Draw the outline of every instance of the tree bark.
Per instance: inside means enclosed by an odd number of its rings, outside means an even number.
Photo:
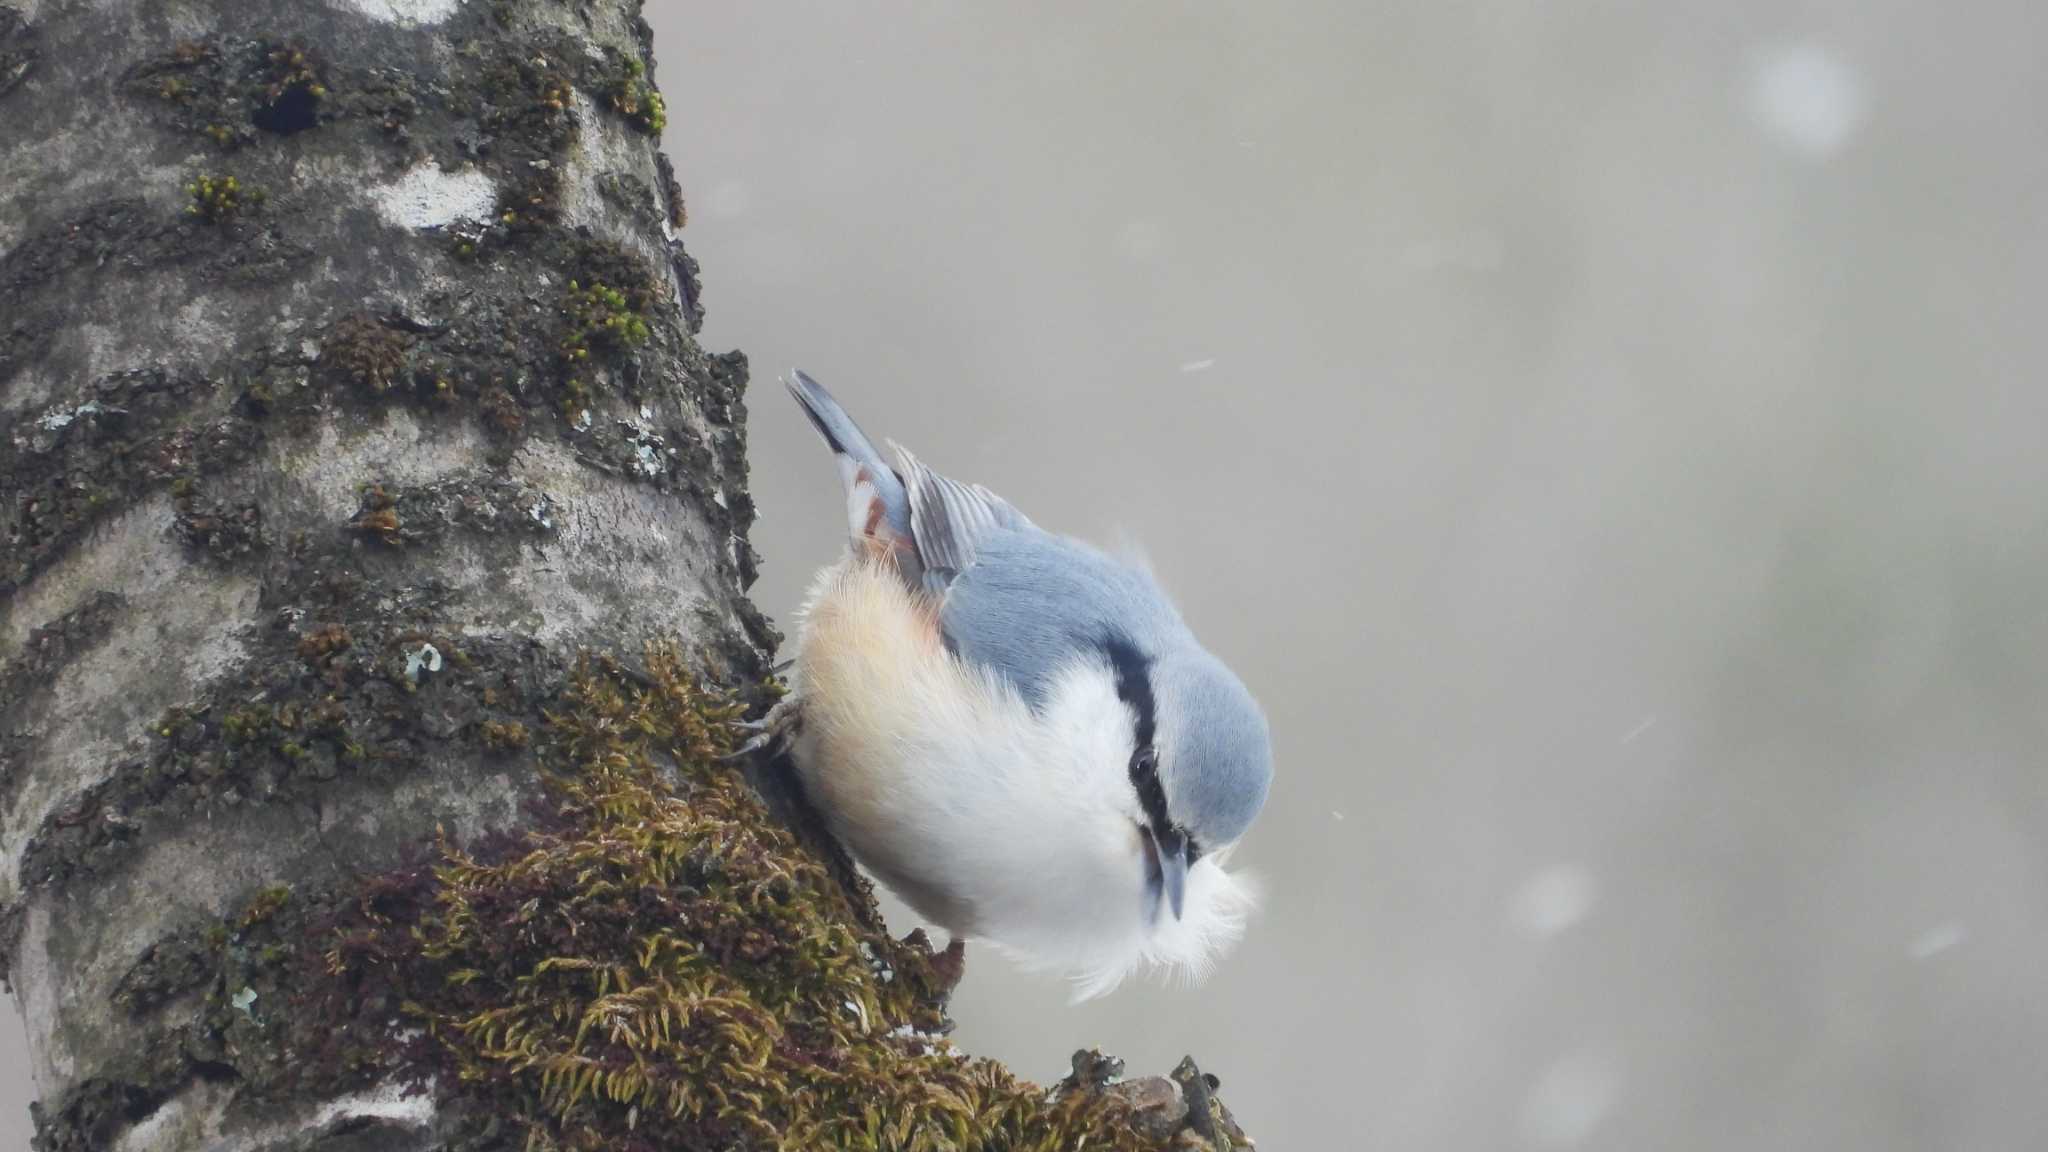
[[[485,1148],[640,1131],[637,1106],[604,1111],[542,1092],[521,1125],[457,1104],[452,1046],[424,1064],[399,1054],[453,1010],[405,1003],[381,1050],[358,1042],[372,1007],[348,958],[389,967],[427,961],[366,943],[391,916],[397,876],[461,887],[418,863],[496,841],[507,860],[563,760],[586,755],[591,731],[642,720],[602,710],[563,733],[563,700],[653,700],[646,670],[576,674],[579,652],[641,653],[653,640],[683,638],[701,677],[744,691],[764,681],[777,636],[743,596],[754,574],[744,462],[744,357],[699,348],[696,269],[675,238],[684,205],[656,142],[666,113],[653,86],[648,29],[628,0],[97,0],[19,0],[0,12],[0,597],[0,958],[31,1032],[40,1149]],[[1208,1089],[1195,1072],[1148,1106],[1204,1113],[1153,1129],[1210,1139]],[[305,1076],[322,1032],[349,1026],[358,1043],[329,1075]],[[872,908],[842,866],[847,921],[872,937]],[[690,759],[642,740],[618,764]],[[1102,1093],[1078,1063],[1073,1089]]]
[[[491,746],[491,733],[529,726],[579,647],[635,649],[646,636],[687,635],[756,675],[772,638],[741,594],[751,575],[738,356],[707,356],[691,338],[695,285],[673,230],[683,206],[655,147],[646,29],[628,5],[428,0],[174,5],[144,1],[1,8],[0,273],[0,484],[5,486],[1,903],[7,907],[11,980],[27,1016],[46,1145],[126,1130],[132,1148],[195,1147],[234,1078],[223,1056],[150,1050],[178,1001],[138,1014],[122,1008],[123,981],[179,931],[223,920],[255,891],[383,867],[438,826],[466,838],[515,821],[534,763]],[[279,1131],[361,1115],[412,1131],[430,1115],[418,1100],[395,1104],[372,1089],[344,1101],[298,1100],[275,1116]]]

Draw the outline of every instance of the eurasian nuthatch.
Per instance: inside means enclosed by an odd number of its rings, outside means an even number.
[[[825,389],[800,371],[787,385],[835,455],[848,500],[850,553],[819,575],[803,613],[792,679],[793,754],[806,794],[850,852],[920,913],[958,938],[985,939],[1030,966],[1072,975],[1079,998],[1106,993],[1134,968],[1156,964],[1198,977],[1241,933],[1256,896],[1223,862],[1262,808],[1273,776],[1268,723],[1243,682],[1201,646],[1148,571],[1071,538],[1046,532],[988,489],[941,477],[896,445],[893,468]]]

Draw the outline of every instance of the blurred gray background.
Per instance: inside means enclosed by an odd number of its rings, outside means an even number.
[[[1240,857],[1270,888],[1249,938],[1198,991],[1135,985],[1084,1007],[984,950],[970,956],[956,1040],[1050,1081],[1076,1046],[1099,1044],[1149,1073],[1196,1052],[1263,1148],[2017,1150],[2048,1146],[2048,328],[2048,10],[2036,2],[1402,3],[648,3],[705,290],[707,344],[751,354],[761,606],[787,621],[811,572],[842,547],[842,504],[829,462],[773,377],[799,364],[832,386],[867,426],[960,478],[987,482],[1049,528],[1142,544],[1197,629],[1261,694],[1274,724],[1280,777]],[[17,1052],[0,1045],[0,1083],[25,1081]],[[26,1144],[19,1102],[0,1118]]]

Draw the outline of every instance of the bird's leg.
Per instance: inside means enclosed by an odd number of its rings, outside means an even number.
[[[754,734],[745,743],[722,759],[737,760],[761,753],[772,756],[785,750],[794,742],[801,725],[802,709],[800,697],[792,694],[782,698],[760,720],[734,722],[733,727]]]

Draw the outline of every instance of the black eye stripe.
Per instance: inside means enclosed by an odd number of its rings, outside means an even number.
[[[1120,635],[1112,635],[1099,641],[1099,645],[1109,660],[1119,698],[1131,706],[1136,717],[1136,747],[1142,751],[1150,748],[1154,740],[1156,720],[1156,707],[1150,680],[1151,659],[1143,654],[1129,639]]]
[[[1165,794],[1157,773],[1156,752],[1149,745],[1140,747],[1134,754],[1129,769],[1130,778],[1149,823],[1158,831],[1163,831],[1173,826],[1167,811]]]
[[[1156,706],[1150,679],[1151,660],[1126,637],[1112,634],[1099,642],[1110,663],[1118,697],[1131,707],[1134,715],[1136,748],[1130,761],[1128,772],[1142,809],[1155,832],[1162,833],[1173,827],[1164,791],[1157,770],[1157,753],[1153,743],[1156,730]]]

